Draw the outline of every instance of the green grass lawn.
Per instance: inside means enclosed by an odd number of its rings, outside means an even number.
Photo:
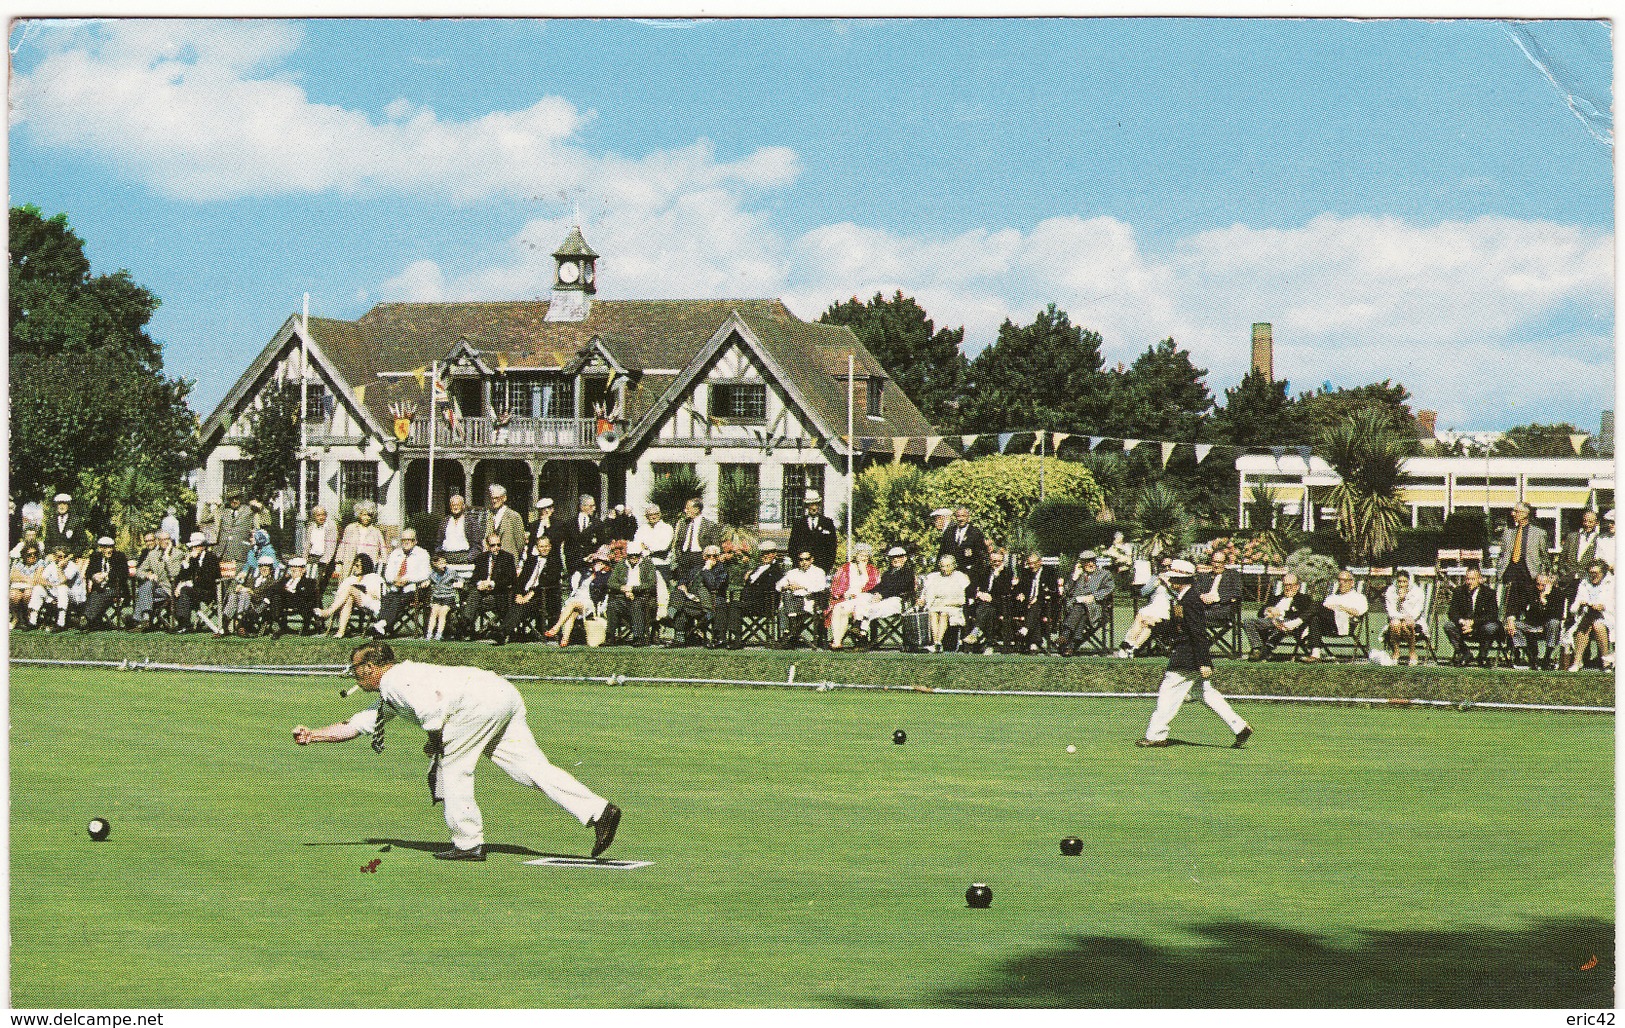
[[[359,710],[361,697],[338,700],[335,679],[65,669],[11,668],[11,997],[14,1007],[280,1007],[1591,1006],[1612,1003],[1614,980],[1614,722],[1612,716],[1239,705],[1258,732],[1246,750],[1200,705],[1186,706],[1172,734],[1197,745],[1139,751],[1150,701],[523,683],[532,727],[548,757],[627,810],[612,857],[654,861],[632,872],[525,866],[532,853],[586,854],[592,832],[486,763],[477,778],[491,860],[449,865],[429,857],[448,837],[439,808],[428,804],[419,732],[402,728],[381,756],[365,744],[295,748],[290,727],[331,723]],[[973,880],[992,885],[992,909],[968,910],[962,894]],[[111,840],[92,844],[84,824],[98,814],[112,820]],[[1057,841],[1073,833],[1086,841],[1083,857],[1061,857]]]

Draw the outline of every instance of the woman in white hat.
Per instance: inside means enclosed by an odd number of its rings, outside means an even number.
[[[948,628],[965,625],[964,610],[970,581],[963,571],[958,571],[954,555],[944,553],[939,559],[939,569],[926,576],[922,588],[922,601],[928,613],[933,652],[940,652]]]

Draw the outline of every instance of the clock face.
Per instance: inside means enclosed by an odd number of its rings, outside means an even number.
[[[574,283],[580,275],[580,269],[578,265],[574,263],[563,263],[559,269],[559,277],[562,282],[569,283]]]

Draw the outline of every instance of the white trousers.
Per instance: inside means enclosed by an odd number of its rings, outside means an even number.
[[[538,746],[526,722],[525,705],[516,690],[509,695],[493,695],[485,702],[461,708],[446,721],[442,732],[445,750],[441,760],[440,782],[445,808],[445,818],[457,848],[467,849],[484,843],[482,815],[474,799],[474,771],[482,752],[519,784],[539,789],[584,825],[602,813],[608,802],[591,791],[569,773],[551,764]]]
[[[1159,690],[1157,703],[1146,732],[1146,739],[1153,741],[1161,741],[1167,739],[1171,722],[1180,710],[1189,691],[1195,683],[1194,679],[1173,671],[1168,671],[1162,680]],[[1216,688],[1204,681],[1202,696],[1203,701],[1234,733],[1246,726],[1246,721],[1238,715]]]

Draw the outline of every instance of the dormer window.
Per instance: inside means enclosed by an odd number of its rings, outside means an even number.
[[[882,395],[885,379],[880,377],[870,377],[867,382],[866,391],[866,413],[869,418],[883,419]]]

